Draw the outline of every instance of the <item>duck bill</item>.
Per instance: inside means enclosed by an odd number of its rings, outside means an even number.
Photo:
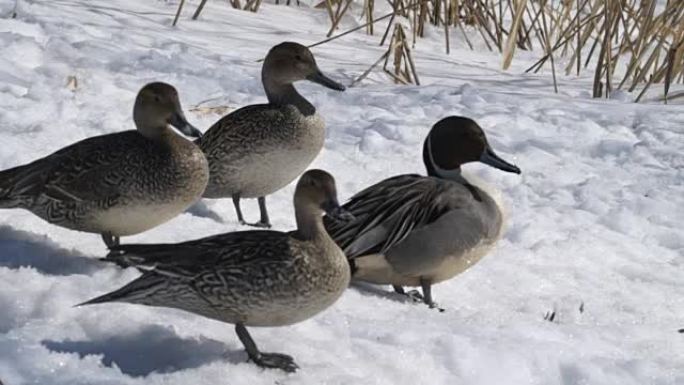
[[[170,124],[186,136],[196,138],[201,138],[202,134],[199,130],[188,122],[182,112],[175,112],[172,116],[169,122]]]
[[[329,217],[337,221],[348,222],[355,219],[354,215],[350,212],[341,207],[337,201],[338,200],[331,200],[323,204],[323,209]]]
[[[309,75],[306,79],[313,82],[321,85],[328,88],[339,91],[343,91],[346,89],[345,86],[333,80],[325,75],[318,69],[313,74]]]
[[[480,162],[504,171],[519,174],[521,173],[521,170],[516,166],[504,160],[497,155],[488,145],[484,152],[480,158]]]

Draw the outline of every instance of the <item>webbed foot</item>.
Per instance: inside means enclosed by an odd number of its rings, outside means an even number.
[[[277,353],[260,353],[255,357],[249,357],[254,363],[263,368],[271,368],[280,369],[286,372],[291,373],[295,372],[299,367],[294,361],[292,357],[288,355]]]
[[[265,228],[269,229],[272,227],[270,223],[260,221],[252,223],[249,223],[243,220],[240,220],[240,224],[243,225],[259,228]]]

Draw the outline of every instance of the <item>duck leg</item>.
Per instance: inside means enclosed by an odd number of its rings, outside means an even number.
[[[238,195],[234,195],[233,194],[232,199],[235,209],[238,219],[239,224],[247,224],[244,220],[242,212],[240,206],[240,196]]]
[[[284,354],[276,353],[263,353],[259,351],[255,343],[242,323],[237,323],[235,326],[235,330],[247,353],[250,359],[255,362],[258,366],[265,368],[277,368],[289,372],[294,372],[299,368],[292,357]]]
[[[232,198],[238,219],[238,222],[243,225],[264,228],[269,228],[271,227],[266,207],[265,201],[265,197],[259,197],[258,200],[261,216],[260,221],[255,223],[249,223],[245,221],[241,210],[240,203],[240,195],[233,195]]]
[[[265,197],[261,196],[263,197],[258,197],[258,202],[260,210],[260,217],[261,215],[260,221],[255,224],[256,228],[257,227],[271,228],[271,226],[267,210],[266,205]]]
[[[107,247],[111,249],[112,248],[119,245],[120,243],[120,237],[116,236],[113,236],[111,233],[107,232],[101,234],[102,239]]]
[[[435,308],[442,312],[446,310],[439,307],[437,303],[433,301],[431,294],[431,282],[425,278],[421,278],[420,280],[423,297],[423,302],[431,308]]]

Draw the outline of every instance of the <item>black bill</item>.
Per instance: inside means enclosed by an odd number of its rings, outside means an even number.
[[[172,115],[169,123],[178,130],[185,135],[191,137],[197,138],[201,138],[202,134],[199,130],[190,124],[186,119],[182,112],[177,112]]]
[[[501,158],[487,145],[487,146],[484,152],[481,156],[479,160],[483,163],[501,170],[518,174],[522,171],[516,166],[506,161]]]
[[[307,80],[317,83],[331,89],[339,91],[343,91],[346,89],[345,86],[331,79],[325,75],[319,70],[315,70],[317,71],[313,74],[308,76]]]

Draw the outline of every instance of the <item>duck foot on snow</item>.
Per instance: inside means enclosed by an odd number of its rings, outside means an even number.
[[[399,294],[404,295],[408,297],[414,302],[420,302],[424,303],[430,307],[438,310],[444,313],[445,309],[440,307],[437,303],[432,300],[431,295],[430,285],[424,285],[423,286],[423,293],[417,290],[413,290],[406,292],[401,286],[393,285],[394,290]],[[426,291],[426,286],[428,287]]]
[[[265,368],[273,368],[280,369],[286,372],[291,373],[295,372],[299,368],[292,357],[288,355],[277,353],[259,353],[258,357],[249,357],[253,362],[260,367]]]
[[[277,353],[264,353],[259,351],[256,345],[243,324],[239,323],[235,325],[235,331],[246,350],[250,360],[251,360],[257,365],[263,368],[276,368],[290,373],[294,372],[299,368],[292,357],[288,355]]]
[[[268,214],[265,201],[265,197],[259,197],[258,201],[260,212],[261,217],[259,221],[254,223],[249,223],[245,221],[240,207],[240,195],[236,195],[232,197],[234,205],[238,218],[238,222],[242,225],[250,226],[260,228],[271,228],[270,220]]]
[[[257,221],[259,222],[249,223],[243,220],[239,222],[242,225],[254,227],[259,228],[271,228],[271,224],[267,222]]]

